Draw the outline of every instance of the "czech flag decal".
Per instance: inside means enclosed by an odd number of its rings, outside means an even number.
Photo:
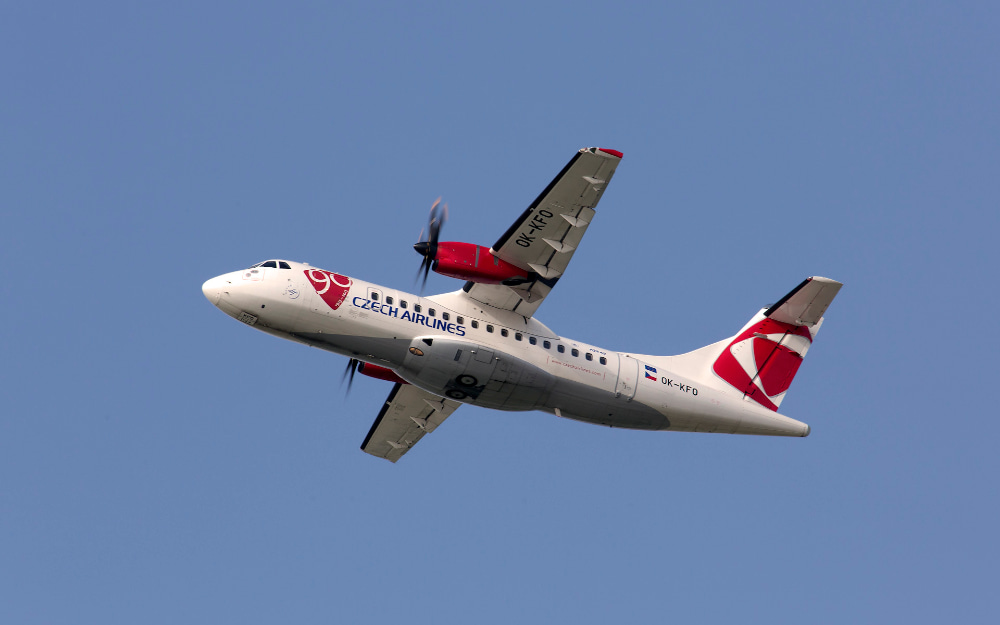
[[[657,379],[656,375],[657,371],[655,368],[645,364],[645,379],[650,380],[656,381]]]

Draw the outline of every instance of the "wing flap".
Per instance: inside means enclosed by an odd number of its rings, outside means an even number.
[[[434,431],[461,403],[436,396],[412,385],[396,383],[360,448],[367,453],[395,462],[417,443],[425,434]]]

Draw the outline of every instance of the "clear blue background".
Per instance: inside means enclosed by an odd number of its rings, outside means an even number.
[[[0,9],[0,332],[0,623],[273,623],[752,622],[780,623],[987,622],[997,615],[997,242],[999,18],[993,3],[704,3],[650,8],[608,3],[171,3],[169,8],[140,4],[7,2]],[[611,147],[626,153],[580,252],[538,317],[563,336],[637,353],[680,353],[723,338],[810,274],[837,278],[846,284],[781,411],[813,426],[808,440],[615,431],[544,415],[463,408],[395,466],[358,451],[390,385],[361,377],[348,398],[339,384],[347,360],[252,331],[212,308],[199,291],[203,280],[271,257],[291,258],[401,289],[411,289],[420,258],[411,250],[436,196],[452,207],[445,238],[491,244],[580,147]],[[429,292],[455,290],[460,282],[432,275]]]

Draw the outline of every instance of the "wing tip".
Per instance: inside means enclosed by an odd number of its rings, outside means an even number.
[[[623,153],[617,150],[605,148],[598,148],[599,151],[613,156],[619,159],[623,159]]]

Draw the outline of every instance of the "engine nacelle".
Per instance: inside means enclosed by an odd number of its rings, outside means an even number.
[[[398,383],[409,384],[407,381],[401,378],[394,372],[390,369],[377,365],[362,362],[359,363],[357,371],[362,374],[373,378]]]
[[[432,270],[439,274],[463,280],[489,284],[503,284],[509,286],[525,283],[530,280],[528,272],[491,254],[489,248],[469,243],[457,242],[438,242]]]
[[[556,381],[554,376],[540,368],[512,355],[468,341],[436,336],[414,339],[398,373],[403,379],[427,391],[453,399],[485,407],[508,410],[523,410],[537,408],[548,395]]]

